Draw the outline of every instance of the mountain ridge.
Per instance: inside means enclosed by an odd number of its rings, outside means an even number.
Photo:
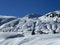
[[[12,16],[0,16],[0,32],[23,32],[21,33],[32,32],[34,30],[35,33],[43,34],[47,34],[52,33],[52,34],[56,33],[60,33],[60,26],[59,28],[60,24],[60,11],[53,11],[55,12],[50,12],[42,16],[40,16],[37,14],[29,14],[21,18]],[[6,19],[6,17],[7,17],[7,18]]]

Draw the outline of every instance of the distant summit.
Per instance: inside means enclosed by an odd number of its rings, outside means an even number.
[[[41,16],[40,15],[32,13],[33,14],[28,14],[24,17],[32,18],[36,18]]]

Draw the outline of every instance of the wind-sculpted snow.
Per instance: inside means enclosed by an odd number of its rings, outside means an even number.
[[[0,16],[0,45],[60,45],[59,41],[60,43],[60,11],[53,11],[55,12],[51,12],[46,14],[42,16],[40,16],[36,14],[29,14],[21,18],[12,16]]]
[[[56,33],[60,33],[59,29],[60,31],[60,18],[58,17],[60,14],[60,13],[56,13],[60,11],[56,11],[54,12],[53,12],[46,14],[43,16],[41,16],[41,17],[36,14],[30,14],[22,18],[15,17],[11,16],[0,16],[0,32],[20,32],[24,33],[30,31],[28,32],[32,32],[34,30],[35,33],[41,33],[42,31],[43,34]],[[34,23],[35,23],[35,24],[34,25]]]
[[[45,15],[40,17],[39,15],[35,14],[30,14],[22,18],[15,17],[11,16],[1,16],[0,19],[0,32],[20,32],[24,33],[29,31],[30,32],[34,30],[35,33],[41,33],[41,32],[46,34],[53,33],[60,33],[59,29],[60,31],[60,18],[59,17],[60,13],[57,13],[60,11],[56,11],[54,12],[53,12],[46,14]],[[8,17],[8,18],[7,19],[7,17]],[[34,25],[34,23],[35,23],[35,24]]]

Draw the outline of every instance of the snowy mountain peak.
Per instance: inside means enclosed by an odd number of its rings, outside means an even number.
[[[36,18],[41,16],[40,15],[33,13],[32,14],[28,14],[24,17],[32,18]]]
[[[0,18],[18,18],[14,16],[4,16],[0,15]]]
[[[51,12],[50,12],[47,14],[45,15],[48,17],[53,17],[51,18],[58,16],[56,17],[60,17],[60,10],[57,11]]]
[[[13,16],[0,16],[0,45],[60,45],[60,11],[53,11],[55,12],[51,12],[42,16],[36,15],[38,14],[29,14],[26,16],[22,18],[18,18]],[[48,34],[50,35],[45,35]],[[41,35],[42,34],[44,35]]]
[[[57,14],[60,14],[60,10],[56,11],[53,11]]]
[[[0,31],[5,32],[20,32],[24,33],[24,34],[28,32],[31,33],[33,32],[41,34],[55,33],[59,32],[60,34],[60,11],[53,11],[55,12],[51,12],[42,16],[41,16],[37,14],[29,14],[22,18],[17,18],[9,16],[0,16]],[[8,17],[8,18],[7,19],[7,17]]]

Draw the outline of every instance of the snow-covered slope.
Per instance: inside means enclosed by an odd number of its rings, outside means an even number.
[[[42,16],[40,16],[37,14],[29,14],[21,18],[12,16],[0,16],[0,45],[60,45],[59,40],[60,42],[60,11],[53,11],[55,12],[50,12]]]
[[[12,16],[0,16],[0,32],[25,32],[23,33],[28,32],[32,32],[34,30],[35,33],[41,33],[39,34],[44,33],[44,34],[55,33],[60,33],[60,11],[53,11],[55,12],[51,12],[46,14],[42,16],[40,16],[37,14],[29,14],[21,18],[16,17]]]
[[[11,33],[10,31],[10,34],[5,32],[6,33],[0,33],[0,45],[60,45],[60,34],[47,34],[49,35],[45,34],[39,35],[41,34],[34,35],[30,35],[24,36],[20,34],[19,36],[18,33]],[[13,38],[13,36],[14,36],[14,37]]]

